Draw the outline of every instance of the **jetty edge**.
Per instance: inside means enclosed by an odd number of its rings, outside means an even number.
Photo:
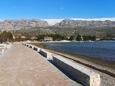
[[[68,59],[60,55],[58,55],[54,53],[48,51],[44,49],[38,47],[34,45],[26,43],[23,43],[23,45],[28,47],[34,50],[48,60],[48,61],[54,65],[66,75],[72,79],[73,80],[80,83],[85,86],[101,86],[101,81],[100,74],[99,74],[95,72],[91,69],[81,64],[75,62],[70,59]]]
[[[42,56],[31,49],[27,48],[29,47],[23,46],[20,42],[18,43],[13,43],[11,47],[12,48],[7,49],[3,55],[1,56],[0,61],[0,86],[32,86],[82,86],[78,83],[76,83],[71,80],[62,73],[59,71],[52,65]]]

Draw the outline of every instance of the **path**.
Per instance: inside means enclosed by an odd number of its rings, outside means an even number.
[[[60,72],[52,65],[46,60],[43,58],[41,56],[31,49],[28,48],[20,44],[13,44],[11,48],[7,50],[4,54],[0,59],[0,86],[73,86],[73,84],[72,81],[71,81]],[[76,86],[78,86],[77,84]],[[75,86],[75,83],[74,85]]]

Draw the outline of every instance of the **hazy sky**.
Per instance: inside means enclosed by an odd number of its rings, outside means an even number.
[[[107,17],[105,18],[111,17],[115,17],[115,0],[0,0],[0,19],[12,19],[29,18],[38,18],[42,19],[51,18],[102,18]]]

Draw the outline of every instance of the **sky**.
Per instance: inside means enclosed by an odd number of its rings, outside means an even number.
[[[31,19],[53,19],[70,18],[115,18],[115,0],[0,0],[0,19],[26,19],[24,18]]]

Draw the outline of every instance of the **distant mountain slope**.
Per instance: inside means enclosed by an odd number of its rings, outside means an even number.
[[[22,29],[26,29],[34,27],[44,27],[48,26],[48,23],[46,21],[40,20],[36,20],[32,19],[34,20],[23,19],[21,20],[9,20],[1,21],[0,24],[0,30],[14,30],[15,28],[15,30],[19,29],[17,30]]]
[[[53,27],[51,26],[56,27],[64,27],[62,28],[67,27],[71,27],[69,28],[74,27],[93,27],[91,26],[95,27],[108,26],[114,26],[115,28],[115,20],[114,18],[110,19],[106,18],[104,19],[45,19],[41,20],[37,19],[26,19],[14,20],[10,20],[0,21],[0,30],[15,30],[26,29],[30,29],[38,27],[51,27],[49,26]]]
[[[84,27],[85,26],[89,26],[87,27],[92,26],[115,26],[115,21],[107,20],[74,20],[70,19],[66,19],[64,20],[59,23],[55,24],[55,26],[60,27],[72,27],[83,26]]]

